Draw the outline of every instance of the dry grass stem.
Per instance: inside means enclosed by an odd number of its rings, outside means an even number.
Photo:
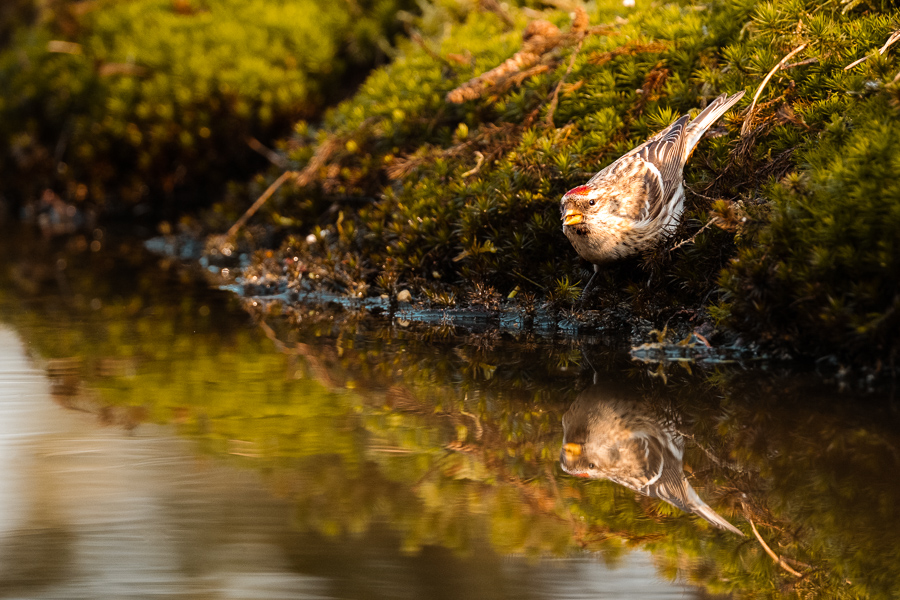
[[[584,37],[578,41],[578,43],[572,54],[569,64],[565,73],[558,83],[553,93],[546,117],[545,122],[546,127],[550,128],[554,126],[553,118],[558,104],[559,94],[562,87],[565,83],[567,78],[571,73],[578,55],[583,45]]]
[[[878,55],[883,55],[891,45],[900,40],[900,29],[892,33],[882,47],[878,51]],[[856,60],[844,67],[845,71],[850,69],[864,62],[870,58],[870,55],[866,55],[861,58]]]
[[[484,162],[485,157],[482,152],[477,151],[475,152],[476,160],[476,165],[471,169],[462,174],[463,178],[476,174],[479,172]]]
[[[226,234],[226,238],[233,238],[235,235],[246,223],[285,182],[297,173],[291,171],[286,171],[277,179],[266,190],[245,212],[231,227]]]
[[[779,62],[767,75],[761,83],[754,96],[751,105],[743,122],[741,133],[742,136],[746,135],[750,130],[751,125],[756,105],[762,91],[776,72],[783,68],[791,58],[803,50],[808,46],[808,42],[804,42],[785,56]]]

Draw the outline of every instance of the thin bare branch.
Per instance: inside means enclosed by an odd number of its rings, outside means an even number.
[[[781,70],[786,70],[794,68],[811,64],[815,64],[819,62],[818,58],[814,57],[809,58],[797,62],[784,65]]]
[[[569,64],[565,73],[558,83],[554,91],[545,121],[546,127],[554,127],[553,119],[555,111],[558,105],[559,93],[567,78],[571,74],[577,57],[583,45],[584,38],[579,40],[577,45],[572,54]]]
[[[283,169],[287,167],[287,162],[284,157],[266,146],[253,137],[249,137],[245,140],[250,148],[264,157],[276,166]]]
[[[776,72],[783,68],[791,58],[803,50],[808,46],[808,42],[804,42],[785,56],[781,60],[766,76],[758,88],[754,96],[750,107],[745,118],[741,132],[742,137],[750,131],[750,127],[757,102],[764,88]]]
[[[714,224],[716,220],[715,218],[711,218],[707,223],[702,226],[693,236],[680,242],[674,246],[669,250],[671,252],[683,246],[694,242],[698,236]]]
[[[245,212],[231,227],[226,234],[226,238],[233,238],[236,234],[246,223],[284,183],[291,177],[296,175],[296,172],[290,171],[285,171],[278,179],[269,186],[266,190]]]

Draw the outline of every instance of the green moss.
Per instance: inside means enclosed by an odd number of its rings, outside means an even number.
[[[723,274],[722,283],[729,293],[730,324],[795,351],[835,351],[835,341],[841,341],[843,354],[874,351],[881,355],[894,354],[900,334],[900,236],[900,185],[897,181],[900,164],[900,110],[883,94],[878,94],[854,107],[852,112],[836,118],[814,146],[800,155],[800,171],[769,187],[766,195],[772,200],[771,215],[752,246],[745,246]]]

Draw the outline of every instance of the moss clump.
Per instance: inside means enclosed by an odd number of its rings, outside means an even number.
[[[757,243],[743,247],[722,276],[722,285],[729,293],[726,304],[731,325],[790,350],[817,353],[834,351],[835,341],[842,341],[845,351],[869,353],[872,349],[883,355],[896,353],[900,330],[900,204],[900,109],[881,92],[841,117],[836,117],[814,146],[799,155],[800,170],[767,188],[772,207],[767,224],[755,238]]]
[[[5,174],[0,191],[13,202],[31,201],[50,186],[69,201],[104,203],[117,210],[141,201],[208,202],[218,183],[250,174],[264,164],[246,143],[252,136],[266,141],[285,132],[295,119],[317,114],[353,70],[372,65],[398,27],[394,14],[412,3],[401,0],[365,0],[347,5],[319,0],[140,0],[93,3],[86,11],[76,3],[61,2],[56,6],[59,17],[17,30],[10,49],[0,54],[0,163]]]

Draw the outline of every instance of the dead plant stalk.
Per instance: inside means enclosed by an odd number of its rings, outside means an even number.
[[[742,126],[741,135],[744,136],[750,131],[750,127],[757,102],[763,90],[775,73],[783,68],[791,58],[806,48],[810,43],[805,42],[789,53],[770,71],[761,83],[754,96],[750,107],[745,118]]]

